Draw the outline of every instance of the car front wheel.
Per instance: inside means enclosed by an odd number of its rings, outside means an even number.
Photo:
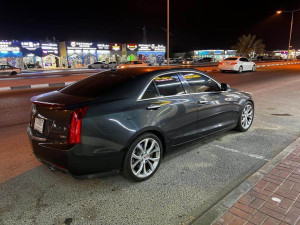
[[[251,126],[253,121],[254,115],[254,108],[252,103],[248,101],[244,106],[241,111],[240,114],[238,122],[236,129],[239,131],[244,132],[248,130]]]
[[[241,65],[238,70],[238,73],[242,73],[243,71],[243,67]]]
[[[122,172],[126,177],[131,179],[135,181],[143,181],[149,179],[157,170],[159,166],[161,161],[163,148],[160,139],[155,135],[151,133],[145,133],[139,137],[131,144],[126,153],[123,164]]]
[[[89,65],[88,68],[89,69],[93,69],[93,67]]]

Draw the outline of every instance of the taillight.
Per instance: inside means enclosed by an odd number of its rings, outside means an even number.
[[[82,107],[84,108],[80,108],[74,111],[72,111],[71,117],[71,121],[69,133],[68,144],[79,144],[81,141],[81,136],[82,120],[88,108],[89,107]]]
[[[223,65],[223,63],[221,62],[219,62],[219,65]]]
[[[236,65],[237,63],[236,62],[232,62],[231,65]]]

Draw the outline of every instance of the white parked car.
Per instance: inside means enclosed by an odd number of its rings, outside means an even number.
[[[14,67],[10,65],[0,65],[0,75],[16,75],[20,73],[21,73],[21,69],[16,67]]]
[[[119,64],[120,66],[120,63],[118,62],[109,62],[108,65],[109,68],[112,69],[116,69]]]
[[[230,71],[235,71],[241,73],[244,71],[255,71],[256,69],[256,65],[254,62],[250,61],[246,58],[242,57],[228,57],[230,58],[226,58],[224,61],[220,62],[218,67],[221,72]]]
[[[88,65],[88,69],[108,69],[109,68],[108,64],[107,64],[104,62],[95,62],[95,63]]]

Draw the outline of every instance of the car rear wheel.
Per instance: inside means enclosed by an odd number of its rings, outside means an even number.
[[[18,72],[15,71],[11,72],[11,75],[17,75],[17,73]]]
[[[238,73],[242,73],[243,71],[243,67],[241,65],[238,70]]]
[[[91,65],[90,66],[89,64],[88,69],[93,69]]]
[[[221,70],[221,73],[225,73],[225,71],[223,70]]]
[[[131,144],[126,153],[123,164],[122,172],[126,177],[135,181],[143,181],[149,179],[157,170],[161,162],[162,154],[163,150],[161,142],[159,138],[155,135],[151,133],[145,133],[139,137]]]
[[[252,103],[248,101],[246,103],[241,111],[238,122],[236,129],[239,131],[244,132],[248,130],[251,126],[253,121],[254,115],[254,108]]]

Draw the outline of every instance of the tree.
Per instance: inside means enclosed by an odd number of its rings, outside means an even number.
[[[248,57],[252,56],[253,57],[254,57],[259,54],[263,54],[265,50],[265,46],[262,41],[262,39],[256,39],[256,35],[253,35],[250,34],[246,35],[242,35],[238,40],[237,44],[231,47],[235,50],[237,50],[237,54],[241,56]]]

